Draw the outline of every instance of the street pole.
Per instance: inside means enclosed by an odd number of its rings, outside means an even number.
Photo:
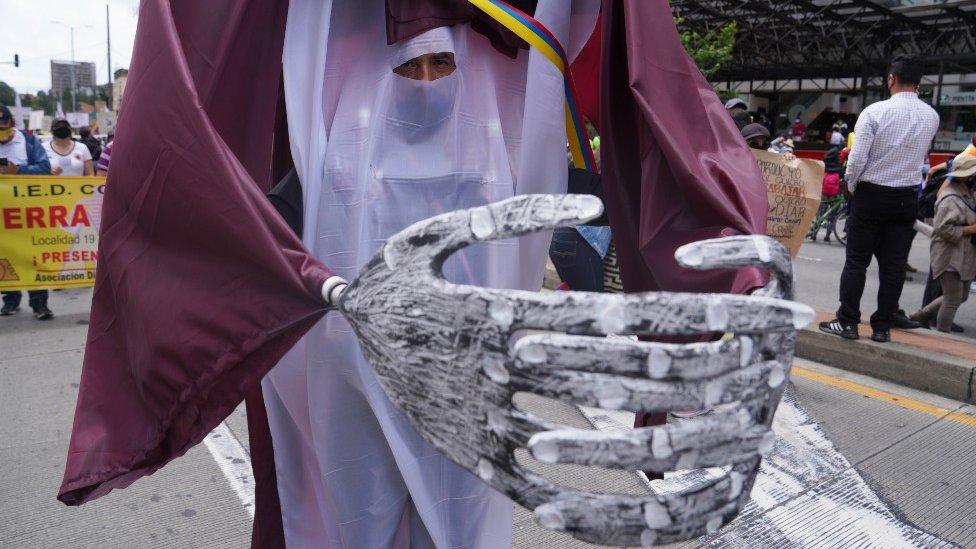
[[[70,27],[71,45],[71,85],[72,107],[72,112],[77,112],[76,101],[76,87],[75,64],[74,34],[74,26]]]
[[[109,5],[110,4],[106,3],[106,26],[107,42],[108,84],[106,89],[109,93],[107,94],[108,109],[111,110],[112,102],[115,91],[113,85],[114,85],[113,78],[111,56],[111,39],[110,28]]]

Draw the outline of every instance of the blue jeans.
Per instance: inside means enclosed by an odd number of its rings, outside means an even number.
[[[568,284],[571,290],[598,292],[603,292],[603,259],[574,228],[556,228],[554,232],[549,251],[550,257],[562,281]]]
[[[36,290],[28,292],[29,296],[29,303],[32,309],[35,309],[40,306],[46,306],[48,298],[49,292],[48,290]],[[2,298],[4,305],[11,305],[15,307],[19,306],[22,300],[22,292],[18,291],[6,292],[2,292]]]

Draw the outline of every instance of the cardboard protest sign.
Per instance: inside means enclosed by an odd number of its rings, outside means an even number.
[[[767,218],[767,235],[773,237],[787,248],[794,258],[799,250],[815,216],[820,204],[824,165],[820,161],[796,158],[788,162],[784,155],[765,151],[753,150],[764,178],[767,188],[769,207]]]

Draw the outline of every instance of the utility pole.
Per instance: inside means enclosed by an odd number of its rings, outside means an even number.
[[[111,37],[110,28],[109,5],[110,4],[106,3],[106,23],[107,45],[107,60],[108,84],[106,90],[108,91],[107,96],[108,109],[111,110],[112,101],[115,94],[112,68],[111,55]]]
[[[76,74],[74,40],[74,26],[70,27],[71,45],[71,85],[72,107],[72,112],[77,112],[76,101]]]
[[[74,38],[74,31],[76,27],[68,24],[62,21],[55,20],[51,20],[51,23],[62,25],[70,29],[71,43],[71,71],[70,69],[71,81],[72,113],[77,111],[76,98],[76,76]],[[91,25],[83,25],[79,28],[91,28]]]

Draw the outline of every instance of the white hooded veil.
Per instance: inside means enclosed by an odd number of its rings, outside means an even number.
[[[386,43],[383,0],[344,2],[294,0],[290,1],[284,52],[285,89],[292,154],[304,189],[304,244],[335,273],[351,280],[389,236],[416,221],[451,210],[476,206],[524,193],[565,191],[567,172],[562,74],[537,52],[521,51],[514,61],[494,50],[486,38],[464,25],[434,29],[390,47]],[[505,547],[511,545],[512,503],[429,446],[387,399],[361,353],[354,334],[339,314],[330,313],[266,376],[263,387],[272,434],[286,542],[289,547]],[[454,255],[444,267],[449,280],[482,285],[537,290],[541,284],[549,235],[482,244]],[[583,46],[593,27],[599,8],[598,0],[540,0],[535,16],[575,53]],[[395,75],[392,69],[419,54],[453,52],[458,68],[450,75],[428,83]],[[485,418],[471,418],[472,428],[478,428]]]

